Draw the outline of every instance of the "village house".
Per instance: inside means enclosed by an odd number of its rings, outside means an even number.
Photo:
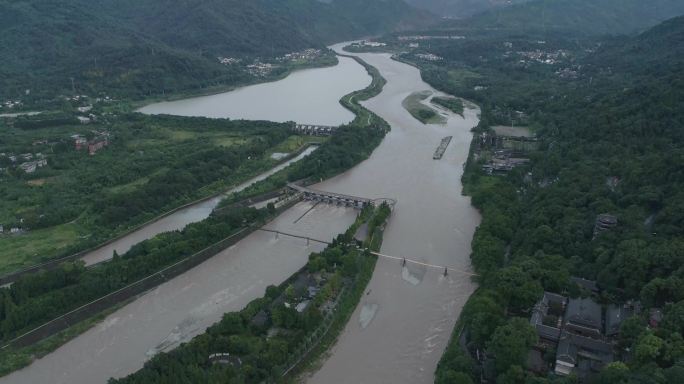
[[[75,134],[70,137],[74,140],[74,146],[77,151],[82,149],[83,148],[84,148],[87,143],[87,141],[85,137],[79,134]]]
[[[21,169],[26,173],[31,173],[35,172],[37,168],[39,168],[43,167],[47,165],[47,160],[43,159],[39,159],[39,160],[27,162],[20,164],[19,167]]]
[[[105,136],[101,136],[97,138],[92,140],[88,143],[88,151],[90,155],[94,155],[96,152],[105,147],[109,145],[109,142],[107,137]]]

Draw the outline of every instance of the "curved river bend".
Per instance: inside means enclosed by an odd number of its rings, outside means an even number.
[[[283,236],[276,239],[272,233],[257,231],[209,260],[147,293],[110,315],[101,323],[25,368],[0,379],[0,383],[52,383],[75,384],[105,383],[111,377],[122,377],[140,369],[149,357],[160,351],[167,351],[201,333],[210,325],[220,320],[224,312],[241,310],[250,301],[263,295],[267,286],[284,281],[305,264],[311,252],[323,250],[321,244]],[[372,81],[364,68],[352,59],[342,57],[338,66],[298,71],[280,81],[248,87],[226,94],[199,98],[205,101],[225,97],[228,104],[214,104],[215,112],[208,115],[235,118],[241,109],[232,104],[233,94],[252,95],[249,104],[256,105],[257,119],[339,125],[352,120],[354,116],[340,105],[339,99],[351,91],[364,88]],[[314,208],[308,203],[301,202],[267,225],[268,228],[314,238],[331,240],[346,229],[355,219],[357,212],[347,208],[319,205]],[[85,256],[86,263],[91,264],[111,258],[114,248],[121,254],[137,243],[163,232],[183,228],[188,224],[206,218],[220,200],[219,196],[177,211]],[[309,154],[315,148],[310,148],[298,157],[229,191],[240,190]],[[156,113],[175,113],[176,103],[162,103],[153,106]],[[319,100],[317,109],[297,107],[298,100]],[[278,106],[288,106],[281,114]],[[197,99],[190,99],[188,103],[195,103]],[[273,95],[282,95],[274,100]]]
[[[153,104],[140,109],[140,112],[151,114],[171,114],[176,115],[255,120],[266,120],[278,122],[294,121],[298,123],[336,126],[354,120],[354,114],[338,103],[342,96],[365,87],[372,81],[366,70],[351,58],[339,57],[338,66],[303,70],[294,72],[284,79],[276,82],[266,83],[240,88],[232,92],[168,102]]]
[[[388,121],[393,129],[368,160],[349,171],[321,184],[317,188],[366,197],[392,197],[399,200],[386,230],[382,253],[469,271],[470,241],[480,218],[466,197],[461,196],[460,179],[472,136],[470,129],[478,123],[478,110],[466,108],[463,117],[448,113],[448,124],[426,126],[413,119],[401,106],[403,99],[414,91],[430,90],[416,68],[394,61],[386,54],[358,54],[362,59],[379,69],[388,82],[381,94],[364,104]],[[215,257],[151,291],[109,316],[100,324],[29,366],[0,380],[9,383],[104,383],[110,377],[120,377],[139,369],[147,358],[157,352],[170,349],[200,333],[227,311],[239,310],[251,300],[262,295],[267,285],[281,282],[305,264],[309,253],[320,249],[320,245],[282,236],[277,239],[270,233],[256,232]],[[443,277],[442,270],[412,266],[404,269],[399,262],[380,259],[365,295],[322,368],[307,379],[314,383],[432,383],[435,367],[445,347],[458,314],[474,287],[469,278],[455,273]],[[329,240],[345,229],[357,214],[345,208],[319,205],[297,220],[312,207],[307,203],[300,203],[269,224],[270,228]],[[432,156],[441,139],[448,134],[454,136],[442,160],[434,161]],[[291,116],[285,119],[306,123],[327,124],[307,116],[305,122]],[[264,107],[259,119],[274,119]],[[231,109],[220,104],[217,109]]]
[[[464,117],[442,111],[448,119],[446,125],[423,125],[412,117],[402,106],[402,102],[411,92],[429,90],[441,94],[422,81],[418,69],[391,59],[390,54],[357,54],[380,72],[388,81],[382,93],[363,104],[388,122],[393,129],[368,160],[348,172],[320,184],[315,188],[368,197],[390,196],[397,199],[395,210],[386,229],[381,253],[470,271],[471,239],[480,220],[479,214],[470,204],[470,199],[462,195],[461,177],[472,137],[470,129],[479,123],[479,110],[466,107]],[[443,277],[443,270],[423,267],[380,258],[367,291],[321,369],[307,379],[311,383],[433,383],[436,366],[444,350],[461,309],[475,287],[468,276],[455,273]],[[431,159],[443,136],[449,135],[453,138],[442,159],[438,161]]]

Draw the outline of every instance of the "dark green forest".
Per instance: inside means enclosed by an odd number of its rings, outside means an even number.
[[[257,59],[271,61],[283,54],[308,48],[324,48],[325,43],[423,25],[432,21],[432,16],[419,12],[398,0],[379,1],[337,0],[330,2],[288,0],[284,1],[266,0],[245,1],[237,0],[186,1],[180,2],[162,0],[122,1],[48,0],[15,1],[1,0],[0,5],[0,61],[0,98],[21,99],[26,104],[39,104],[60,94],[81,94],[139,98],[185,91],[198,92],[213,86],[236,86],[258,81],[244,67]],[[225,65],[219,63],[217,57],[231,57],[241,60],[241,64]]]
[[[678,0],[651,0],[647,1],[633,0],[532,0],[506,7],[489,10],[461,22],[452,23],[455,25],[463,25],[484,30],[506,31],[514,34],[523,33],[542,33],[557,32],[575,35],[618,35],[638,33],[670,18],[684,14],[684,3]]]
[[[476,383],[484,369],[492,369],[498,383],[573,382],[573,378],[542,378],[525,371],[526,352],[536,341],[537,336],[529,324],[530,311],[545,290],[576,296],[581,294],[569,278],[573,275],[597,281],[601,289],[601,303],[621,303],[639,299],[643,311],[623,323],[616,350],[618,362],[610,364],[592,381],[598,383],[669,383],[683,380],[684,352],[682,337],[684,330],[684,240],[681,229],[684,222],[684,172],[684,82],[684,19],[680,16],[637,36],[603,40],[548,36],[542,45],[535,36],[493,36],[490,30],[469,41],[432,44],[430,52],[445,58],[440,64],[416,62],[423,68],[423,77],[435,87],[471,99],[482,106],[482,120],[476,132],[488,132],[491,125],[518,123],[515,111],[526,113],[530,127],[543,142],[539,149],[530,153],[531,164],[502,176],[488,176],[481,170],[482,162],[469,158],[463,183],[484,218],[473,239],[472,261],[478,274],[479,289],[465,306],[453,339],[437,370],[437,383]],[[481,367],[461,349],[457,340],[461,329],[468,330],[468,347],[486,351],[495,358],[493,367]],[[597,215],[609,212],[619,218],[618,227],[594,237],[593,230]],[[646,327],[650,308],[662,310],[664,318],[659,327]],[[524,52],[543,51],[542,59],[555,58],[552,65]]]

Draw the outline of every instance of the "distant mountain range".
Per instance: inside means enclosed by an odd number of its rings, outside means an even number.
[[[461,18],[465,18],[488,10],[526,2],[531,0],[404,0],[408,3],[417,8],[421,8],[427,10],[440,17]]]
[[[177,90],[206,81],[229,83],[236,81],[240,74],[233,69],[218,64],[217,56],[272,56],[312,47],[320,48],[328,43],[404,29],[421,27],[435,19],[426,12],[417,10],[400,0],[334,0],[326,2],[313,0],[77,0],[0,0],[0,82],[0,98],[19,95],[26,89],[58,92],[70,88],[72,77],[77,84],[88,84],[88,89],[106,89],[111,92],[144,94],[157,91],[160,80],[166,79]]]
[[[684,14],[684,0],[535,0],[502,8],[493,9],[477,15],[466,22],[467,26],[482,28],[530,32],[562,32],[577,33],[587,35],[617,35],[638,33],[656,25],[668,19]]]

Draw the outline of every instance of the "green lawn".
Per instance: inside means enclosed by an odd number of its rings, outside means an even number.
[[[77,242],[80,235],[81,229],[77,224],[69,223],[35,231],[31,231],[18,235],[0,235],[0,274],[3,274],[30,266],[40,261],[41,255],[53,255],[67,247]]]
[[[453,84],[459,86],[466,86],[465,81],[471,80],[478,79],[482,77],[481,75],[475,72],[465,69],[452,69],[448,71],[449,81]]]
[[[293,135],[278,145],[274,147],[271,153],[279,152],[280,153],[290,153],[296,151],[304,145],[310,143],[323,143],[326,139],[325,137],[309,136],[303,136]]]
[[[464,107],[462,100],[457,98],[451,97],[433,97],[431,100],[432,103],[446,108],[456,114],[463,115]]]

